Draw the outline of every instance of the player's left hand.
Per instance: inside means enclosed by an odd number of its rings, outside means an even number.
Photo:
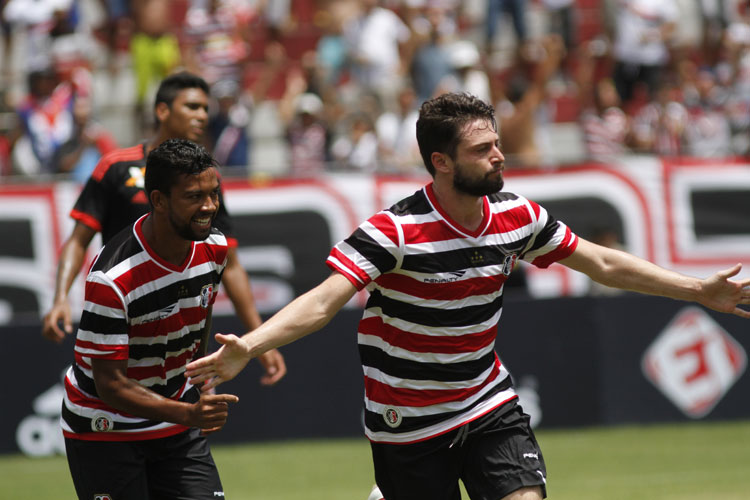
[[[702,281],[701,299],[700,302],[707,307],[721,312],[734,314],[741,317],[750,319],[750,310],[744,309],[738,306],[750,304],[750,279],[738,281],[729,280],[738,274],[742,268],[742,264],[737,264],[731,268],[718,272],[712,276]]]
[[[287,370],[283,356],[277,349],[272,349],[257,357],[258,359],[265,369],[265,373],[261,378],[261,385],[273,385],[283,378],[286,374]]]

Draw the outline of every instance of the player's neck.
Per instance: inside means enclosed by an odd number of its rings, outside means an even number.
[[[444,179],[440,180],[436,177],[432,190],[440,206],[450,217],[454,221],[466,229],[472,231],[478,228],[484,219],[484,204],[483,197],[477,197],[460,192],[455,189],[452,184],[448,182]]]
[[[176,266],[181,266],[185,261],[192,247],[192,242],[181,237],[176,234],[167,221],[162,221],[153,211],[144,221],[142,227],[143,234],[149,247],[162,259]]]

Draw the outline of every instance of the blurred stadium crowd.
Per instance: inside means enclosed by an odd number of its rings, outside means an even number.
[[[583,161],[612,162],[624,154],[703,157],[733,157],[750,155],[750,0],[58,0],[1,0],[0,89],[0,176],[86,179],[102,153],[150,137],[153,93],[158,82],[172,71],[187,70],[202,75],[210,85],[212,98],[206,143],[230,175],[312,176],[329,171],[424,174],[415,139],[416,110],[422,101],[445,91],[468,91],[496,106],[503,148],[510,168],[555,167]]]

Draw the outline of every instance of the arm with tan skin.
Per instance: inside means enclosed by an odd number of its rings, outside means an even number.
[[[578,246],[572,255],[560,261],[563,265],[587,275],[596,282],[616,288],[681,300],[696,302],[716,311],[733,314],[745,318],[750,318],[750,312],[738,306],[750,304],[750,279],[737,281],[729,280],[740,272],[742,265],[738,264],[729,269],[720,271],[705,279],[694,278],[662,268],[652,263],[622,251],[601,246],[579,238]]]
[[[49,340],[60,343],[64,340],[65,334],[72,334],[72,318],[68,293],[76,277],[82,268],[88,246],[97,232],[79,221],[75,226],[71,234],[62,247],[57,270],[55,286],[55,293],[52,307],[43,319],[42,335]]]
[[[99,396],[107,404],[116,409],[138,417],[178,424],[202,429],[204,433],[210,433],[221,429],[226,422],[228,414],[228,404],[238,402],[239,397],[229,394],[212,394],[202,393],[199,401],[192,403],[178,401],[164,397],[127,377],[127,360],[106,360],[93,358],[92,363],[93,376]]]
[[[338,272],[334,273],[316,287],[294,300],[255,330],[242,336],[217,334],[216,339],[222,346],[219,350],[188,365],[186,374],[194,385],[206,381],[202,390],[207,391],[235,377],[247,364],[253,358],[269,350],[288,344],[324,327],[333,317],[356,293],[356,288],[348,279]]]
[[[232,247],[228,251],[227,263],[222,278],[222,282],[238,316],[244,325],[250,332],[261,326],[262,321],[256,307],[247,273],[238,260],[236,248]],[[282,354],[275,348],[258,357],[265,370],[265,374],[261,378],[262,385],[270,385],[274,384],[284,377],[287,371]]]

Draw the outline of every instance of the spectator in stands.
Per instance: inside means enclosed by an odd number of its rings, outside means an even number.
[[[288,76],[286,84],[286,90],[279,102],[279,115],[286,128],[286,136],[289,147],[289,162],[290,166],[289,175],[297,177],[313,177],[325,172],[328,159],[328,147],[329,135],[328,128],[323,119],[323,102],[320,97],[307,91],[307,84],[301,73],[293,70]]]
[[[679,14],[678,7],[675,0],[618,0],[614,29],[613,55],[614,59],[613,79],[623,107],[628,108],[638,92],[639,86],[645,86],[649,98],[653,97],[658,83],[670,58],[669,51]]]
[[[439,4],[432,6],[426,7],[423,15],[415,17],[411,22],[413,51],[409,71],[417,96],[418,101],[422,102],[435,96],[437,87],[454,69],[450,57],[449,49],[456,31],[455,24],[450,16],[447,8]]]
[[[101,38],[103,38],[107,52],[107,67],[111,74],[116,74],[120,69],[120,60],[122,55],[126,53],[127,42],[133,29],[133,20],[131,11],[130,0],[98,0],[103,9],[105,18],[103,22],[97,29],[101,34]]]
[[[344,33],[352,66],[352,75],[356,84],[363,90],[377,92],[384,101],[389,101],[395,93],[410,59],[402,53],[411,35],[409,28],[395,12],[380,5],[382,0],[362,0],[360,14],[348,20],[344,26]]]
[[[100,124],[92,119],[92,105],[90,97],[80,96],[75,99],[72,111],[74,128],[73,136],[55,152],[53,159],[53,167],[55,172],[69,174],[73,180],[82,183],[86,181],[93,171],[100,158],[105,154],[116,149],[117,144],[112,135]]]
[[[656,154],[662,156],[678,156],[683,154],[685,129],[688,123],[688,114],[686,108],[680,101],[679,90],[671,79],[664,79],[659,83],[654,99],[640,109],[633,119],[632,133],[633,147],[637,152]]]
[[[621,102],[614,83],[611,79],[605,78],[600,80],[586,90],[581,90],[581,95],[586,96],[591,93],[592,97],[584,107],[580,119],[587,156],[591,160],[604,163],[615,161],[628,150],[627,146],[630,139],[630,119],[620,106]]]
[[[243,5],[223,0],[192,0],[186,15],[184,27],[184,42],[182,48],[182,53],[187,70],[200,75],[211,85],[221,81],[242,82],[246,63],[250,52],[250,47],[243,35],[243,31],[248,25],[252,15],[240,8]]]
[[[486,102],[492,102],[489,78],[481,63],[480,53],[476,45],[471,40],[457,40],[448,49],[448,55],[453,71],[442,80],[438,86],[437,94],[452,92],[465,92],[475,96]]]
[[[376,118],[375,128],[378,139],[379,155],[382,169],[403,174],[422,174],[421,158],[416,140],[416,124],[418,117],[418,100],[413,86],[406,82],[398,92],[396,109],[385,111]]]
[[[72,137],[74,131],[73,116],[74,88],[70,82],[61,82],[53,67],[48,67],[30,72],[27,78],[29,92],[16,109],[17,125],[9,134],[10,145],[13,149],[14,164],[18,172],[29,175],[55,173],[53,158],[58,148]]]
[[[368,173],[374,173],[378,168],[378,140],[375,130],[372,116],[368,113],[361,111],[356,111],[348,118],[344,129],[345,133],[338,136],[331,145],[331,153],[337,169],[341,171],[352,171]]]
[[[538,60],[525,61],[525,71],[512,71],[504,91],[496,107],[499,129],[504,152],[509,166],[539,166],[544,162],[537,139],[539,115],[546,102],[548,80],[558,70],[565,50],[563,40],[559,35],[548,35],[542,41],[540,51],[534,51],[540,55]]]
[[[131,39],[130,50],[136,87],[135,106],[136,125],[140,134],[146,126],[146,117],[150,115],[149,110],[144,109],[149,92],[181,63],[181,53],[173,22],[169,0],[132,0],[131,5],[134,22],[134,33]]]
[[[485,21],[485,50],[491,53],[498,34],[498,24],[503,14],[508,14],[511,18],[516,38],[517,47],[521,47],[527,41],[528,33],[526,16],[527,4],[527,0],[487,0],[487,7]]]
[[[731,155],[731,130],[726,110],[727,92],[717,82],[717,77],[713,68],[707,67],[701,67],[696,70],[685,88],[685,103],[688,114],[688,120],[685,132],[686,148],[686,153],[691,156],[700,157],[718,157]]]

